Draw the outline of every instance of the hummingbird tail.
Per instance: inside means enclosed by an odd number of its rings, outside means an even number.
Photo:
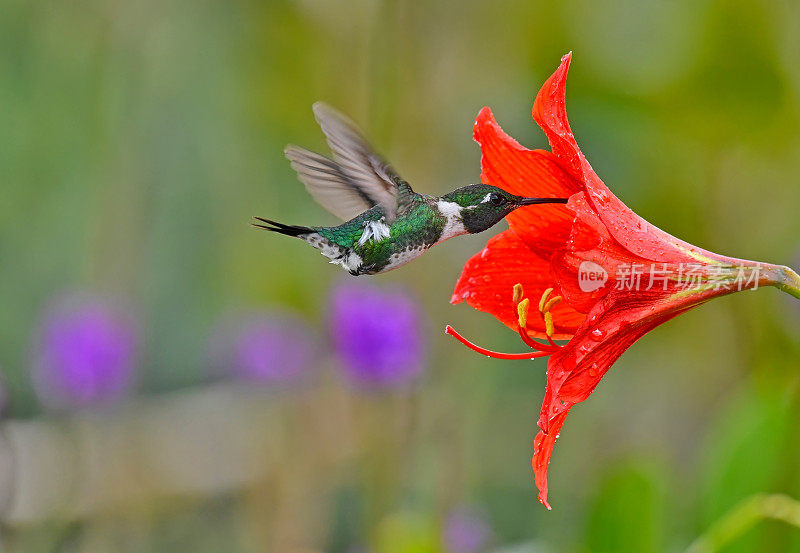
[[[258,228],[280,233],[288,236],[297,237],[314,232],[311,228],[302,226],[288,225],[274,221],[259,217],[253,217],[258,221],[265,224],[252,223],[252,226]]]

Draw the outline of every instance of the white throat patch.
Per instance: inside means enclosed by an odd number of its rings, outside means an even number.
[[[457,203],[439,199],[437,203],[437,207],[440,213],[446,217],[446,222],[439,241],[443,241],[452,237],[467,233],[466,227],[464,226],[461,214],[463,208]]]

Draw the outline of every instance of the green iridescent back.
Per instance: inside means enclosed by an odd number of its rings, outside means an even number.
[[[329,227],[313,228],[322,236],[346,248],[350,248],[362,258],[365,271],[376,272],[387,266],[393,254],[401,254],[409,250],[428,247],[437,242],[443,231],[446,220],[435,207],[436,198],[411,192],[404,201],[403,208],[398,211],[398,217],[390,226],[390,236],[378,241],[371,239],[362,245],[358,243],[364,232],[366,223],[380,221],[385,216],[380,207],[375,206],[357,217],[337,227]]]

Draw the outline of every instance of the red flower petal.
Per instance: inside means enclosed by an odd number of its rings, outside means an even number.
[[[564,171],[552,153],[544,150],[531,150],[522,146],[502,130],[488,107],[484,107],[476,119],[472,136],[480,144],[482,153],[481,166],[482,170],[481,179],[484,183],[494,185],[521,196],[566,198],[581,190],[581,186]],[[548,258],[554,249],[561,246],[567,238],[574,216],[564,204],[550,204],[517,209],[507,217],[510,225],[530,248],[542,257]]]
[[[547,474],[547,470],[550,462],[553,449],[566,416],[569,412],[569,407],[551,421],[550,427],[551,431],[550,433],[539,432],[534,439],[534,454],[532,458],[532,466],[534,473],[535,483],[539,491],[538,499],[548,510],[552,509],[547,500],[548,491]]]
[[[708,256],[709,252],[675,238],[639,217],[611,192],[593,170],[578,146],[567,118],[565,97],[567,76],[572,56],[571,52],[563,57],[559,67],[541,88],[534,103],[532,113],[535,120],[547,135],[553,153],[571,177],[581,183],[594,207],[612,235],[632,252],[648,260],[678,263],[696,261],[687,252]]]
[[[636,341],[652,329],[699,304],[695,303],[669,311],[653,312],[651,304],[643,302],[631,307],[612,294],[593,310],[586,322],[576,333],[574,338],[561,350],[551,356],[548,363],[547,386],[538,424],[541,430],[535,438],[532,465],[540,501],[549,509],[547,501],[547,470],[555,443],[567,414],[573,405],[586,399],[592,392],[613,363]],[[652,295],[663,297],[664,293],[653,290]]]
[[[560,294],[558,284],[550,272],[550,262],[539,257],[524,244],[514,231],[510,229],[492,238],[484,250],[467,261],[451,298],[451,304],[465,301],[473,308],[492,314],[511,329],[517,329],[517,312],[512,300],[512,289],[515,284],[522,283],[526,295],[535,304],[547,288],[554,288],[553,297]],[[556,327],[555,339],[569,339],[586,317],[563,302],[552,309]],[[544,322],[532,312],[528,320],[529,334],[534,337],[544,338]]]
[[[554,274],[567,302],[576,309],[582,312],[587,312],[615,286],[620,264],[644,264],[647,260],[634,255],[619,243],[609,232],[589,203],[585,193],[579,193],[571,197],[568,206],[574,213],[575,219],[568,239],[551,259]],[[606,282],[602,287],[588,292],[583,290],[579,278],[579,273],[588,262],[605,270]]]
[[[565,100],[565,89],[567,75],[572,56],[571,52],[562,57],[560,66],[542,86],[535,100],[532,112],[533,118],[545,133],[549,141],[553,153],[571,177],[581,184],[584,179],[583,163],[585,160],[576,142],[567,118]]]

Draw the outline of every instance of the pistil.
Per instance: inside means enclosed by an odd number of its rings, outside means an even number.
[[[551,352],[542,352],[538,351],[526,353],[507,353],[490,350],[483,348],[471,342],[465,338],[449,325],[447,325],[444,333],[451,335],[463,344],[474,351],[492,358],[503,359],[531,359],[548,356]]]

